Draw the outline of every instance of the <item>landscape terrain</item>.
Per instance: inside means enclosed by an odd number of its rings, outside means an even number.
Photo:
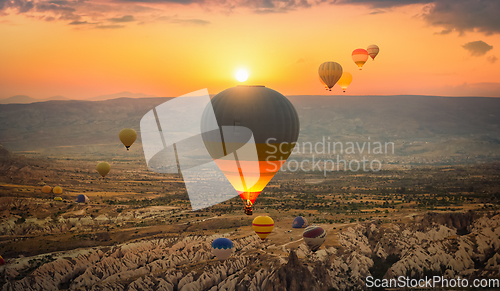
[[[288,96],[298,112],[301,126],[297,152],[291,155],[288,163],[315,158],[357,160],[380,160],[380,171],[319,170],[279,171],[255,202],[253,216],[244,215],[240,197],[197,211],[192,211],[181,174],[158,174],[147,169],[140,139],[139,122],[143,114],[171,98],[122,98],[103,101],[58,100],[25,104],[0,104],[0,255],[7,261],[0,269],[2,290],[263,290],[366,290],[365,277],[386,278],[435,276],[477,278],[500,278],[500,98],[451,98],[426,96]],[[393,144],[394,149],[382,154],[357,150],[353,153],[338,151],[327,153],[310,149],[325,138],[342,144],[376,142]],[[326,230],[327,237],[320,250],[314,253],[308,249],[302,238],[303,229],[291,228],[293,219],[300,215]],[[235,251],[229,259],[220,263],[211,253],[210,244],[217,237],[229,237],[235,245]],[[269,215],[275,220],[274,230],[263,243],[252,230],[252,219],[259,215]],[[137,142],[127,152],[117,137],[121,128],[135,128],[139,133]],[[94,170],[99,161],[110,162],[112,169],[104,179]],[[63,187],[63,194],[43,193],[40,189],[45,185]],[[90,203],[75,203],[79,194],[88,196]]]

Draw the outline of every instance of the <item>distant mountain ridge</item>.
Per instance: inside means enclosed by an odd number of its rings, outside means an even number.
[[[0,99],[0,104],[27,104],[36,102],[40,102],[62,100],[76,100],[59,95],[41,99],[37,99],[30,97],[26,95],[16,95],[11,97]],[[140,93],[133,93],[126,91],[118,93],[98,96],[89,98],[83,100],[88,101],[103,101],[112,99],[123,98],[152,98],[157,96]]]

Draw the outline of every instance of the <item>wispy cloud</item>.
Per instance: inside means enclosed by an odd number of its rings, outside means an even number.
[[[468,51],[469,51],[472,56],[482,56],[484,55],[494,47],[482,41],[474,41],[464,44],[462,47]]]
[[[119,23],[126,22],[130,22],[135,21],[134,16],[132,15],[125,15],[125,16],[118,18],[112,18],[108,19],[109,21]]]
[[[491,63],[491,64],[495,64],[498,59],[496,56],[488,56],[487,59],[487,61]]]

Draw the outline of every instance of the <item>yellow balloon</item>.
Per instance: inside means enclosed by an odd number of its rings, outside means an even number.
[[[325,62],[320,65],[320,66],[318,70],[319,77],[321,78],[323,82],[326,86],[331,92],[331,88],[337,83],[342,74],[343,69],[342,69],[341,65],[335,62]]]
[[[62,201],[62,198],[60,197],[54,197],[54,200],[57,201]]]
[[[342,76],[341,77],[338,81],[337,83],[342,89],[344,93],[346,89],[351,83],[352,81],[352,75],[348,72],[343,72]]]
[[[58,186],[57,186],[55,187],[54,187],[52,191],[53,191],[54,194],[61,194],[63,191],[62,187]]]
[[[253,220],[252,225],[255,232],[261,239],[263,242],[267,237],[272,231],[274,227],[274,222],[272,218],[268,216],[258,216]]]
[[[130,128],[125,128],[120,131],[119,136],[120,139],[127,149],[128,151],[129,149],[129,148],[135,141],[137,137],[137,134],[135,130]]]
[[[42,192],[45,193],[50,193],[52,190],[53,189],[49,186],[47,185],[42,187]]]
[[[111,168],[109,163],[105,162],[102,162],[98,164],[96,168],[100,175],[104,178],[109,172]]]

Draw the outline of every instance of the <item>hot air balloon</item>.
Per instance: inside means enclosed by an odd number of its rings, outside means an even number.
[[[121,141],[125,146],[127,149],[128,151],[129,149],[129,148],[135,141],[137,137],[137,134],[135,130],[130,128],[124,128],[126,129],[122,129],[119,133],[119,137]]]
[[[109,163],[105,162],[102,162],[98,164],[96,168],[100,175],[104,178],[109,172],[111,168]]]
[[[288,99],[278,92],[263,86],[245,86],[241,85],[224,90],[211,99],[212,108],[207,108],[203,114],[201,125],[203,142],[210,155],[245,203],[245,213],[251,216],[253,205],[257,197],[284,163],[293,150],[299,134],[299,119],[294,107]],[[219,129],[209,128],[210,124],[217,124]]]
[[[233,244],[231,240],[227,238],[217,238],[211,243],[212,252],[217,258],[219,260],[225,260],[230,256],[234,249],[234,248]]]
[[[307,221],[304,217],[300,216],[297,216],[293,221],[292,227],[295,228],[306,228],[308,225]]]
[[[258,216],[253,220],[252,225],[254,230],[256,234],[260,237],[263,242],[272,231],[274,227],[274,222],[272,218],[268,216]]]
[[[324,82],[320,76],[319,79],[319,80],[321,83],[322,84],[325,86],[325,90],[328,90],[328,87]]]
[[[368,58],[368,53],[366,50],[359,48],[361,49],[357,49],[352,52],[352,58],[353,60],[359,68],[361,71],[362,66],[364,65]]]
[[[54,194],[61,194],[63,191],[62,187],[58,186],[57,186],[55,187],[54,187],[52,191],[53,191]]]
[[[75,201],[75,202],[82,203],[86,203],[90,202],[90,199],[85,195],[81,194],[79,195],[78,195]]]
[[[42,187],[42,192],[45,193],[49,193],[53,190],[52,189],[50,186],[46,185]]]
[[[319,67],[318,73],[323,82],[328,88],[331,92],[331,88],[335,85],[342,75],[343,70],[340,64],[339,64],[335,62],[323,62]]]
[[[64,200],[60,197],[54,197],[54,200],[57,201],[61,201]]]
[[[369,47],[368,45],[367,51],[370,57],[374,60],[377,55],[378,55],[379,51],[379,47],[376,45],[370,45]]]
[[[4,259],[3,260],[2,256],[0,256],[0,265],[4,265],[6,263]]]
[[[326,237],[326,233],[324,229],[318,226],[313,225],[306,228],[303,233],[303,237],[306,244],[307,244],[311,251],[316,252],[324,242]]]
[[[351,83],[352,81],[352,75],[348,72],[343,72],[342,76],[337,82],[344,92]]]

